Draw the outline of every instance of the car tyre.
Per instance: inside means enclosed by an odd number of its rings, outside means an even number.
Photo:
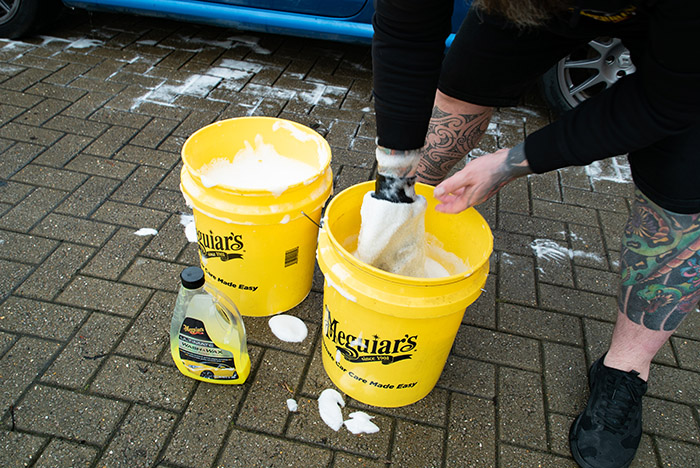
[[[215,377],[213,372],[208,370],[204,370],[200,375],[200,377],[208,379],[212,379]]]
[[[585,100],[597,94],[611,86],[619,79],[636,71],[628,50],[619,39],[615,38],[602,37],[594,40],[561,60],[543,75],[540,81],[540,88],[544,98],[553,110],[561,113],[573,108]]]
[[[31,30],[39,16],[39,8],[40,0],[5,0],[0,3],[0,37],[12,39],[19,38]]]

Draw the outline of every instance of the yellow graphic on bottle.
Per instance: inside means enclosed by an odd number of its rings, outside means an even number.
[[[180,360],[186,369],[204,379],[219,380],[235,380],[239,378],[236,368],[233,353],[217,346],[210,338],[203,322],[191,317],[186,317],[180,330],[178,344]]]

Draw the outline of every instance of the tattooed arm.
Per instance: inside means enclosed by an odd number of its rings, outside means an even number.
[[[496,152],[479,157],[471,161],[461,170],[438,185],[435,190],[434,194],[441,204],[437,206],[435,210],[447,213],[457,213],[487,200],[508,183],[519,177],[532,173],[525,155],[523,143],[509,149],[502,149]]]

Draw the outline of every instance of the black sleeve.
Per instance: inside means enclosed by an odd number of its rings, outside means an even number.
[[[372,47],[374,97],[377,125],[378,144],[388,148],[402,150],[416,149],[423,146],[431,114],[447,37],[450,33],[453,0],[428,1],[424,0],[375,0],[375,12],[373,20],[374,32]]]
[[[693,0],[658,0],[650,11],[650,23],[647,49],[635,61],[641,58],[641,63],[637,63],[637,72],[618,81],[615,85],[563,115],[559,120],[528,136],[525,142],[525,150],[531,169],[537,174],[572,165],[586,165],[594,161],[634,151],[648,146],[666,137],[683,132],[700,119],[700,2]]]

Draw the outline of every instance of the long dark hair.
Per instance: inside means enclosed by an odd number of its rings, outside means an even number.
[[[523,27],[531,27],[541,25],[555,15],[569,8],[570,4],[570,0],[473,0],[473,6],[491,14],[495,14],[503,17],[518,26]]]

